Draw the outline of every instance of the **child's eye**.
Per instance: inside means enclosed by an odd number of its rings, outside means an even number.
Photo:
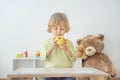
[[[57,28],[54,28],[54,30],[57,30]]]
[[[61,28],[61,30],[66,30],[63,28]]]
[[[65,30],[65,28],[63,27],[59,28],[62,30]]]

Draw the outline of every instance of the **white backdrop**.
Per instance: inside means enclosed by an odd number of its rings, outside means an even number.
[[[119,64],[120,58],[119,57],[120,39],[120,0],[0,0],[0,77],[3,76],[7,75],[8,73],[12,72],[12,59],[15,58],[16,53],[21,52],[28,50],[29,54],[29,56],[34,56],[35,51],[39,50],[42,46],[44,41],[50,37],[51,37],[51,34],[46,31],[49,18],[54,12],[64,12],[67,16],[68,17],[71,28],[70,32],[65,35],[67,39],[68,38],[73,41],[75,48],[76,46],[76,40],[83,37],[88,34],[92,34],[96,35],[102,32],[105,36],[104,43],[105,41],[105,47],[103,51],[104,52],[108,54],[111,59],[117,70],[117,76],[119,76],[120,78],[120,67],[119,69],[120,63]]]

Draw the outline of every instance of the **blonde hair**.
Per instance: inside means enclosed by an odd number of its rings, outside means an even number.
[[[56,27],[54,26],[60,25],[64,26],[66,28],[66,32],[68,32],[70,29],[68,20],[65,14],[64,13],[56,12],[58,13],[54,13],[50,18],[48,25],[48,30],[47,31],[51,33],[51,27]]]

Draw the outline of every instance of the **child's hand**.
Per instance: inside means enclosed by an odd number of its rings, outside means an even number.
[[[63,44],[59,47],[65,51],[69,50],[68,49],[68,46],[67,48],[66,44]]]
[[[57,46],[56,40],[54,40],[52,45],[51,46],[54,50]]]

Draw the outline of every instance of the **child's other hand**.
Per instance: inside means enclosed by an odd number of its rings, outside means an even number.
[[[69,50],[68,49],[66,45],[67,44],[62,44],[60,47],[60,49],[63,49],[65,51]]]
[[[54,40],[51,47],[54,49],[58,46],[56,42],[56,40]]]

